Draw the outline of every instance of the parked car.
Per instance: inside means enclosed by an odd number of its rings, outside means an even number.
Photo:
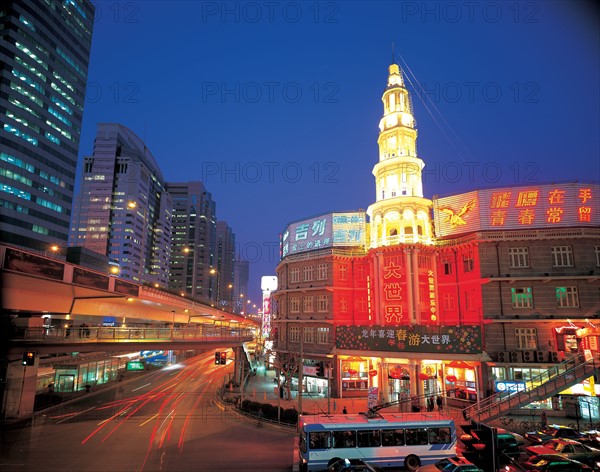
[[[572,459],[584,462],[587,464],[589,460],[595,459],[595,461],[600,463],[600,450],[591,447],[576,441],[568,439],[552,439],[540,445],[526,447],[526,451],[531,455],[550,454],[555,454]]]
[[[572,428],[560,425],[552,425],[540,431],[526,432],[524,437],[531,442],[539,444],[551,439],[570,439],[582,442],[589,442],[590,438],[587,436]]]
[[[502,428],[496,428],[497,432],[498,435],[503,434],[509,434],[513,436],[518,444],[521,445],[525,445],[527,441],[526,440],[522,435],[507,430]]]
[[[526,470],[534,472],[592,472],[592,468],[585,464],[556,454],[544,454],[530,457],[529,460],[521,464],[521,467]]]
[[[441,471],[446,472],[484,472],[484,471],[471,462],[460,456],[455,456],[448,458],[442,459],[433,464],[429,464],[418,468],[416,472],[437,472]]]
[[[509,455],[517,455],[521,452],[520,447],[520,443],[516,436],[518,436],[524,443],[524,438],[501,428],[497,428],[497,450]],[[472,434],[463,434],[460,438],[464,448],[459,448],[465,452],[478,451],[483,443],[476,433],[472,432]]]
[[[590,446],[600,448],[600,431],[596,430],[590,430],[586,431],[582,431],[582,434],[590,441],[586,443],[590,445]]]
[[[330,465],[327,472],[383,472],[383,469],[378,466],[369,463],[358,459],[341,459]]]

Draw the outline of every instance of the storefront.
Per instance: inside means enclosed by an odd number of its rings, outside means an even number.
[[[121,363],[124,368],[123,361],[117,358],[110,358],[96,361],[86,362],[81,364],[59,365],[55,366],[54,391],[59,392],[71,392],[85,390],[87,386],[93,387],[95,385],[104,384],[117,379],[119,366]]]
[[[445,379],[445,389],[447,397],[474,402],[478,400],[478,389],[477,366],[471,364],[463,361],[452,361],[444,365]]]
[[[351,356],[346,359],[341,359],[341,397],[347,398],[352,397],[366,397],[368,393],[369,381],[370,360],[356,356]]]

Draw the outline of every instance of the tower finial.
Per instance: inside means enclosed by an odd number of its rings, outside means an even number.
[[[392,44],[392,62],[390,63],[395,64],[395,45],[393,41]]]

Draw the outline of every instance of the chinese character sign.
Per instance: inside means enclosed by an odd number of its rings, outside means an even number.
[[[336,328],[336,348],[341,349],[370,351],[368,350],[391,352],[414,352],[438,354],[446,353],[467,354],[478,354],[482,352],[481,328],[477,326],[426,326],[413,325],[402,327],[378,326],[340,326]]]
[[[434,216],[438,236],[446,236],[470,231],[487,230],[505,230],[540,228],[552,228],[570,226],[600,226],[600,186],[596,184],[584,184],[575,182],[560,184],[546,184],[528,187],[521,187],[481,190],[434,200]],[[474,198],[478,203],[477,208],[472,208],[469,218],[466,212]]]
[[[271,330],[271,291],[263,291],[263,306],[262,329],[262,337],[268,337]]]
[[[423,298],[420,302],[421,318],[425,323],[438,323],[438,309],[437,302],[436,283],[433,269],[428,271],[425,273],[420,273],[419,276],[420,292]]]
[[[366,246],[366,214],[362,212],[350,212],[348,213],[331,213],[293,223],[289,225],[283,233],[281,239],[281,258],[292,254],[336,246]]]
[[[389,324],[399,324],[408,322],[408,318],[405,314],[405,307],[406,287],[404,269],[404,254],[400,257],[391,257],[382,259],[384,262],[380,279],[383,292],[383,311],[385,322]]]

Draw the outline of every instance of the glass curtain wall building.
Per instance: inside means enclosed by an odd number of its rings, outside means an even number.
[[[173,200],[171,255],[171,261],[169,287],[205,303],[210,303],[210,282],[212,275],[209,270],[214,266],[215,252],[216,230],[216,204],[202,182],[195,182],[167,183],[167,189]]]
[[[121,278],[130,279],[136,282],[166,287],[168,283],[171,252],[171,223],[172,201],[161,172],[154,158],[142,140],[124,125],[112,123],[99,123],[94,144],[93,155],[85,158],[80,193],[75,200],[69,241],[71,245],[81,246],[107,256]]]
[[[87,0],[54,1],[50,0],[7,0],[0,4],[0,112],[2,116],[0,130],[0,241],[43,251],[51,244],[67,243],[83,113],[95,7]]]

